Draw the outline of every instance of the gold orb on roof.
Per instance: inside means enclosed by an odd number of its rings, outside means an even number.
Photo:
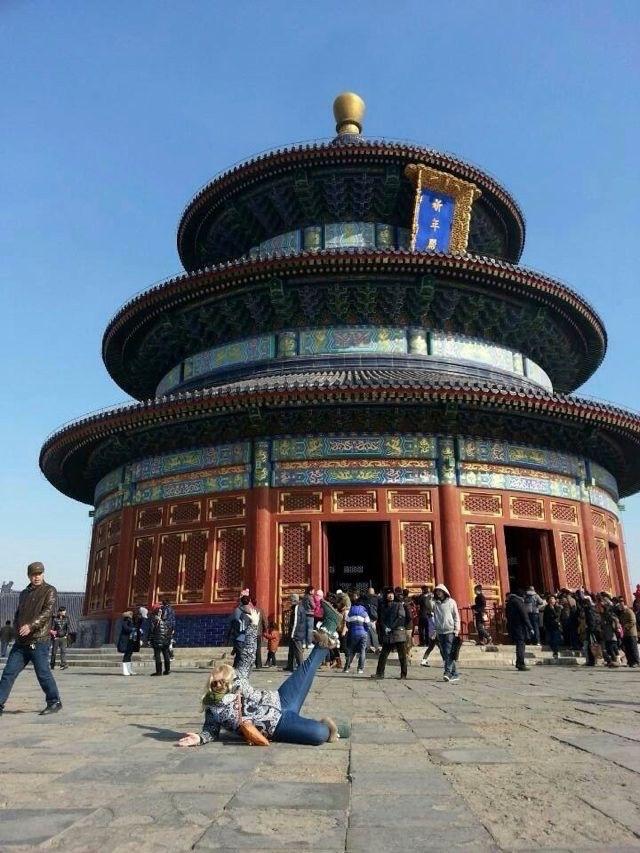
[[[363,125],[362,122],[365,110],[365,103],[359,95],[351,92],[343,92],[336,97],[333,104],[333,111],[336,122],[336,130],[339,135],[348,134],[361,134]]]

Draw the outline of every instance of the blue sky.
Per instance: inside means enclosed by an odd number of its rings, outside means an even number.
[[[41,476],[36,463],[43,438],[62,423],[126,397],[107,375],[100,357],[101,336],[109,317],[132,295],[180,269],[174,238],[181,210],[198,187],[223,168],[258,151],[290,142],[333,135],[332,100],[343,89],[357,90],[367,101],[365,134],[414,140],[461,155],[496,176],[515,196],[527,216],[527,241],[522,263],[568,282],[593,304],[605,321],[611,342],[605,364],[581,391],[639,410],[638,196],[640,3],[497,1],[316,3],[111,0],[107,3],[5,1],[0,4],[0,266],[3,405],[0,430],[2,492],[0,578],[22,584],[24,568],[30,560],[43,559],[58,589],[83,589],[90,532],[89,508],[59,495]],[[626,499],[624,521],[632,579],[640,581],[640,497]]]

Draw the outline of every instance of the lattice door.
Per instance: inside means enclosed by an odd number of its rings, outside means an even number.
[[[154,565],[154,555],[155,537],[137,537],[134,542],[134,562],[129,600],[129,606],[145,605],[148,599]]]
[[[598,575],[600,583],[600,589],[595,591],[605,591],[611,593],[612,591],[611,574],[609,564],[609,546],[606,540],[596,537],[595,542]]]
[[[501,595],[497,549],[496,529],[494,525],[476,524],[466,524],[467,557],[471,589],[477,584],[481,584],[488,598],[500,599]]]
[[[582,562],[580,554],[579,539],[578,534],[561,532],[560,537],[562,562],[566,580],[566,584],[568,588],[573,589],[583,586],[583,573]]]
[[[88,611],[95,611],[100,609],[102,596],[101,590],[104,576],[107,552],[105,547],[95,552],[90,579],[88,585]]]
[[[173,603],[177,602],[182,560],[183,534],[170,534],[161,536],[160,541],[158,568],[155,597],[156,601],[167,600]]]
[[[243,525],[217,528],[216,533],[216,554],[215,558],[214,599],[223,600],[232,600],[237,599],[242,588],[245,570],[246,538],[246,529]]]
[[[403,586],[415,591],[424,585],[433,587],[435,578],[432,522],[402,522],[400,526],[401,538],[401,555]]]
[[[287,608],[289,603],[288,598],[292,593],[301,593],[310,582],[311,572],[311,525],[307,523],[280,523],[278,527],[278,577],[281,612]]]
[[[204,587],[207,564],[208,542],[208,531],[200,530],[184,534],[183,553],[183,574],[179,592],[179,599],[181,603],[196,603],[204,600]]]
[[[102,598],[102,609],[106,610],[111,608],[113,604],[113,598],[115,586],[119,548],[119,543],[109,546],[108,553]]]

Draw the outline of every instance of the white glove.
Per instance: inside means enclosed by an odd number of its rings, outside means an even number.
[[[258,611],[254,610],[249,614],[250,623],[257,628],[259,624],[260,619],[260,615]]]

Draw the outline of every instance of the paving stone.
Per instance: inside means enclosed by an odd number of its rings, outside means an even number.
[[[432,825],[428,823],[413,826],[397,825],[392,819],[384,830],[379,826],[350,827],[347,833],[346,853],[406,853],[406,851],[436,851],[467,850],[471,853],[488,853],[499,849],[481,824],[457,825],[449,822]]]
[[[478,748],[467,748],[440,750],[429,750],[429,754],[434,758],[444,764],[507,764],[514,763],[515,759],[511,753],[504,749],[488,747],[480,747]]]
[[[479,731],[466,724],[446,719],[429,721],[423,720],[408,720],[409,725],[417,737],[421,739],[438,738],[476,738],[480,736]]]
[[[49,839],[87,814],[89,810],[77,809],[7,809],[1,811],[0,828],[0,844],[4,845],[17,844],[39,844]]]
[[[310,783],[312,784],[280,782],[277,786],[260,782],[244,785],[230,802],[228,808],[247,808],[253,806],[260,808],[272,806],[281,809],[307,809],[336,811],[348,808],[349,798],[349,785],[329,783],[324,784]]]
[[[291,809],[273,808],[228,809],[202,836],[193,849],[266,850],[314,850],[325,849],[334,853],[344,850],[347,824],[346,811],[317,811],[309,808],[296,812],[293,820]]]

